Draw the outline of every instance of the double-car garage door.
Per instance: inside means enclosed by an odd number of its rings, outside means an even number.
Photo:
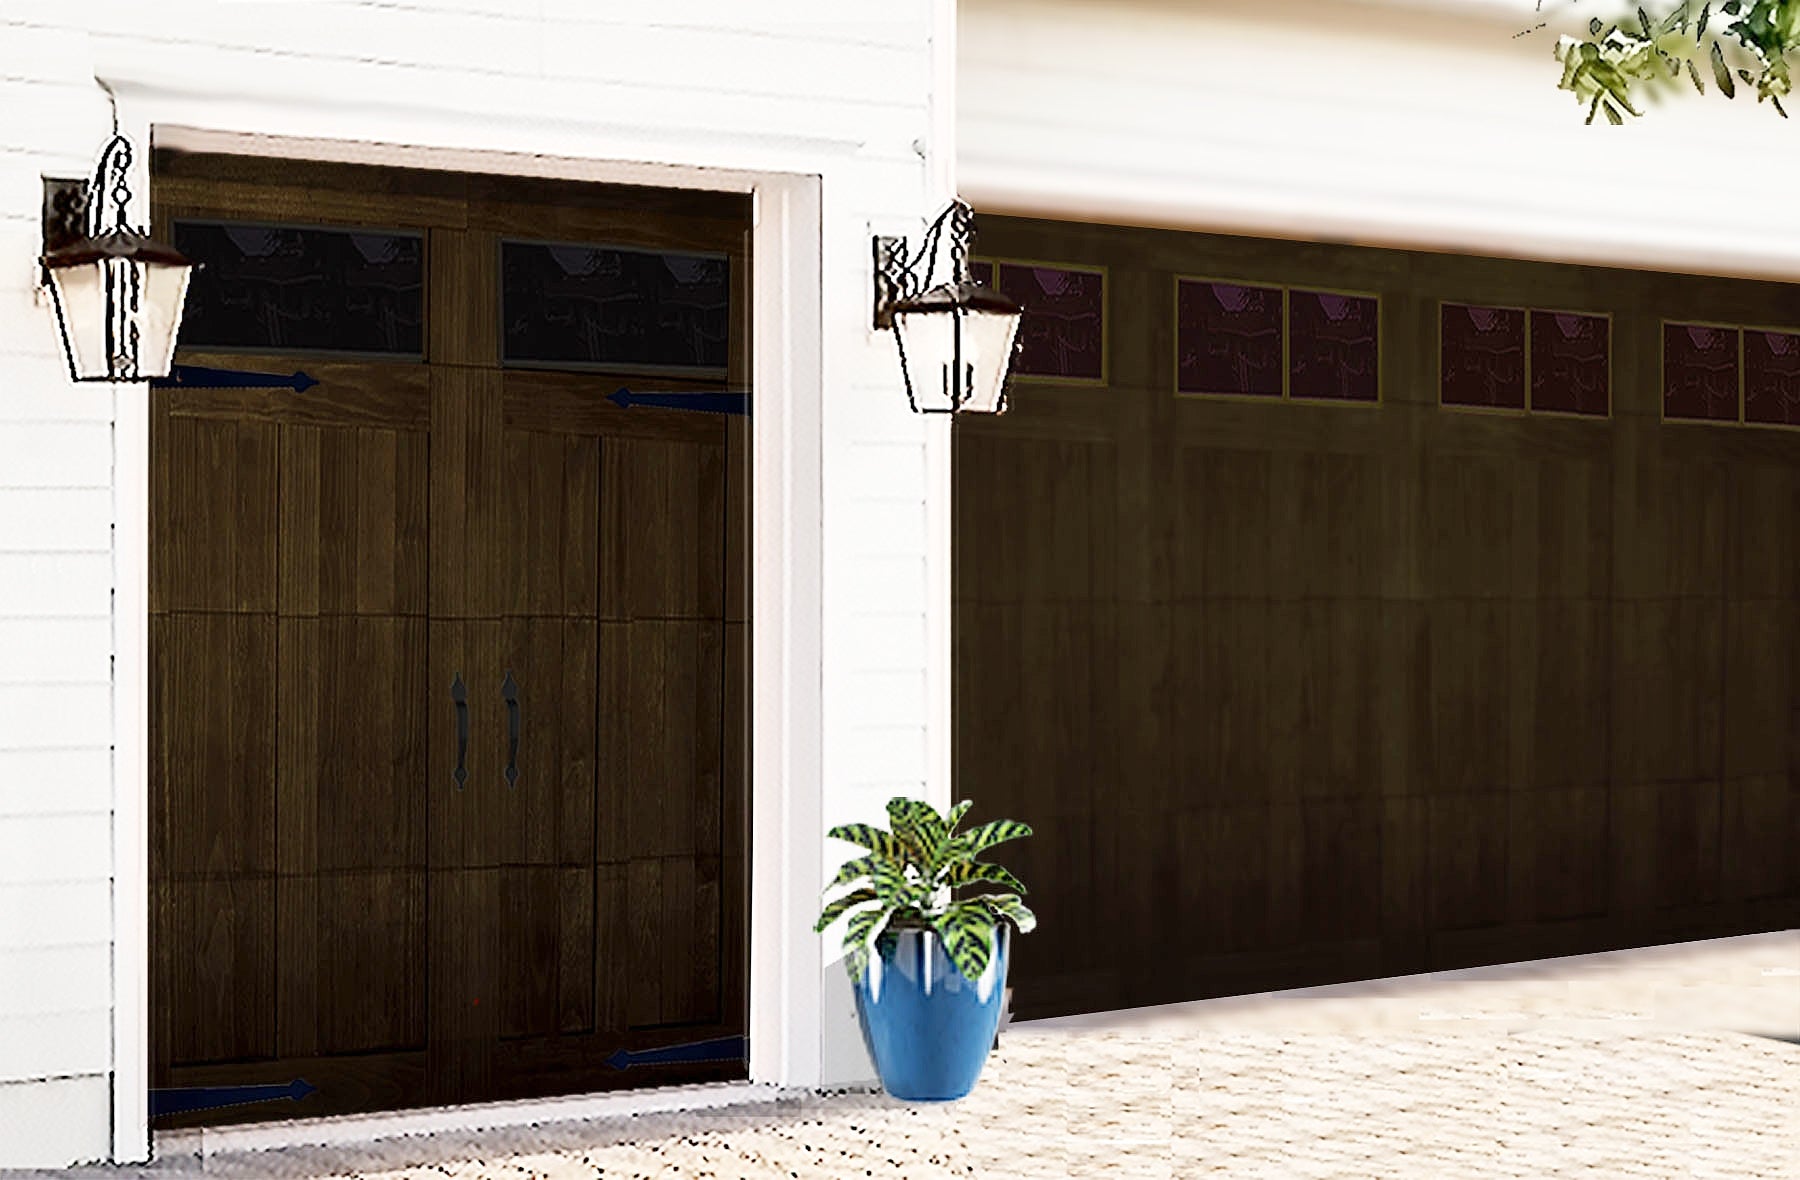
[[[1018,1014],[1049,1016],[1787,927],[1800,920],[1800,566],[1800,299],[1792,285],[981,215],[977,270],[1028,305],[1006,416],[958,418],[955,428],[955,765],[958,795],[1039,831],[1009,853],[1041,924],[1014,952]]]

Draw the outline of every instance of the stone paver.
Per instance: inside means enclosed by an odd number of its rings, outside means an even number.
[[[383,1146],[378,1156],[213,1158],[208,1174],[361,1177],[367,1180],[603,1180],[693,1177],[855,1180],[860,1177],[1276,1178],[1418,1177],[1439,1180],[1564,1177],[1800,1180],[1800,1046],[1774,1037],[1800,1038],[1800,930],[1778,934],[1181,1006],[1094,1019],[1015,1025],[1006,1032],[975,1093],[957,1104],[908,1106],[875,1093],[826,1092],[753,1107]]]

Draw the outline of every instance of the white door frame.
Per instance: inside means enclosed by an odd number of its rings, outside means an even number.
[[[815,140],[769,141],[731,168],[637,162],[578,154],[588,143],[607,148],[603,134],[572,140],[566,125],[547,132],[566,155],[532,150],[535,128],[482,126],[474,138],[503,144],[476,149],[247,131],[244,126],[311,130],[317,114],[134,87],[122,68],[103,76],[118,95],[119,126],[137,146],[134,220],[147,221],[148,161],[151,145],[243,154],[746,192],[753,195],[753,379],[752,452],[750,941],[748,962],[750,1080],[780,1086],[816,1086],[821,1072],[819,943],[811,931],[822,861],[822,393],[825,383],[822,302],[823,190],[851,147]],[[147,386],[120,386],[115,399],[114,801],[113,1159],[133,1163],[148,1159],[148,785],[147,632],[149,444]],[[431,141],[404,126],[376,128],[396,140]]]

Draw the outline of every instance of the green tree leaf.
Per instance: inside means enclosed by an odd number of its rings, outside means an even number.
[[[1587,23],[1588,39],[1561,37],[1553,54],[1563,68],[1557,85],[1588,107],[1587,120],[1590,124],[1605,110],[1609,124],[1622,124],[1624,114],[1641,115],[1633,93],[1642,89],[1655,91],[1684,74],[1699,93],[1706,93],[1700,58],[1704,57],[1719,89],[1728,99],[1735,98],[1739,81],[1756,89],[1759,103],[1767,99],[1785,118],[1786,112],[1781,100],[1792,92],[1792,62],[1800,53],[1800,0],[1728,0],[1703,4],[1697,20],[1690,20],[1692,0],[1656,0],[1667,8],[1660,19],[1652,15],[1652,5],[1643,2],[1632,7],[1633,19],[1610,25],[1597,16]]]
[[[1710,58],[1715,80],[1727,98],[1735,97],[1736,87],[1725,61],[1722,48],[1716,39],[1711,46]]]

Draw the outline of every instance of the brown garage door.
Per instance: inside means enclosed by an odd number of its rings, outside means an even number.
[[[955,445],[955,764],[958,794],[1038,830],[1009,854],[1041,922],[1015,953],[1016,1008],[1022,1016],[1050,1016],[1787,927],[1800,919],[1800,581],[1800,288],[1771,283],[983,215],[978,250],[1028,310],[1006,416],[958,418]]]
[[[236,373],[308,374],[311,387],[172,387],[153,394],[151,611],[153,1087],[170,1091],[306,1081],[316,1094],[173,1117],[168,1125],[367,1110],[744,1077],[746,890],[743,419],[608,400],[621,385],[667,391],[743,389],[748,332],[746,204],[743,198],[161,153],[152,190],[157,233],[214,262],[192,299],[177,363]],[[657,1061],[654,1050],[714,1042],[711,1061]]]

